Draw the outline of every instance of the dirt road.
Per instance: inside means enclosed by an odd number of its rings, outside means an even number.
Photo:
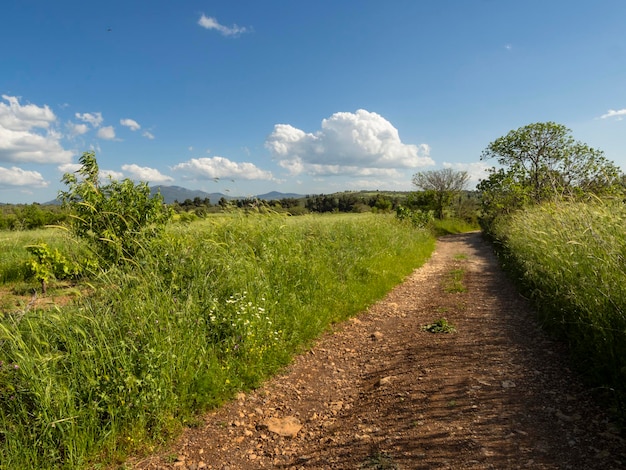
[[[528,305],[507,281],[488,246],[478,233],[442,237],[431,260],[366,312],[323,336],[309,352],[297,358],[283,373],[252,394],[240,394],[235,401],[206,416],[202,426],[187,430],[176,444],[159,454],[132,464],[137,469],[481,469],[626,469],[626,443],[594,403],[570,368],[563,348],[549,340],[534,322]],[[453,333],[430,333],[422,328],[444,317],[457,331]]]

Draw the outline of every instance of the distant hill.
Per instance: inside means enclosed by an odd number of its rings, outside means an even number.
[[[269,201],[274,200],[278,200],[287,198],[291,198],[298,199],[306,197],[300,194],[290,193],[284,193],[273,191],[268,193],[257,195],[256,198]]]
[[[202,199],[209,198],[212,204],[217,204],[222,197],[228,200],[233,198],[230,196],[220,193],[209,193],[199,190],[192,190],[178,186],[168,186],[158,185],[150,188],[152,196],[153,195],[160,192],[163,197],[166,204],[171,204],[177,201],[182,202],[188,199],[192,200],[197,197]]]
[[[212,204],[217,204],[222,197],[227,200],[238,199],[242,199],[246,196],[238,196],[234,197],[220,193],[209,193],[199,190],[192,190],[178,186],[167,186],[159,185],[151,187],[151,194],[155,194],[159,192],[163,197],[166,204],[171,204],[176,201],[183,202],[187,199],[193,199],[197,197],[203,199],[208,198]],[[274,191],[269,193],[253,196],[259,199],[268,200],[276,200],[286,198],[302,198],[302,195],[291,193],[282,193]]]

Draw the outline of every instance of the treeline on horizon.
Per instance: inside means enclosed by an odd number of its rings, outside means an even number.
[[[296,216],[311,213],[334,213],[391,212],[397,210],[400,206],[426,211],[433,210],[433,196],[430,191],[404,192],[361,191],[359,192],[344,192],[329,194],[310,195],[300,198],[285,198],[270,200],[251,198],[227,199],[223,197],[214,205],[209,198],[196,197],[168,204],[182,221],[205,217],[210,214],[238,210],[262,212],[281,212]],[[33,230],[47,226],[63,225],[69,217],[69,212],[60,204],[0,204],[0,230]],[[470,221],[475,221],[480,203],[477,191],[464,191],[450,207],[455,216]]]

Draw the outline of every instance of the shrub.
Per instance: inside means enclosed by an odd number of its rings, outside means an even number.
[[[160,234],[173,214],[165,205],[161,194],[151,197],[149,185],[143,182],[136,185],[128,178],[120,182],[110,179],[108,184],[102,185],[99,178],[99,169],[94,152],[84,152],[79,161],[82,166],[77,172],[79,177],[74,174],[66,173],[61,180],[70,188],[66,191],[60,191],[59,196],[65,207],[69,208],[71,217],[70,227],[78,237],[86,239],[105,264],[116,264],[133,259],[149,240]]]

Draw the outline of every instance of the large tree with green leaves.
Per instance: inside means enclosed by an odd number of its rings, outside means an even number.
[[[86,152],[79,158],[80,168],[76,173],[66,173],[61,180],[70,188],[59,193],[59,198],[70,211],[71,219],[71,229],[78,237],[86,239],[104,264],[116,264],[131,259],[154,237],[161,233],[171,217],[171,211],[164,203],[161,194],[151,196],[148,184],[144,182],[137,184],[128,179],[119,182],[110,178],[105,185],[100,180],[98,163],[93,152]]]
[[[413,175],[412,182],[414,186],[421,190],[426,192],[425,197],[431,201],[435,215],[439,219],[444,219],[444,210],[461,191],[465,189],[469,178],[468,172],[463,171],[459,171],[449,168],[444,169],[420,172]]]
[[[488,178],[480,182],[478,189],[482,192],[483,208],[491,218],[499,213],[510,211],[528,204],[565,198],[584,198],[590,195],[601,196],[618,193],[622,190],[620,169],[603,156],[603,152],[575,140],[571,135],[571,130],[562,125],[551,122],[529,124],[491,142],[481,155],[481,160],[496,159],[500,168],[492,167]]]

